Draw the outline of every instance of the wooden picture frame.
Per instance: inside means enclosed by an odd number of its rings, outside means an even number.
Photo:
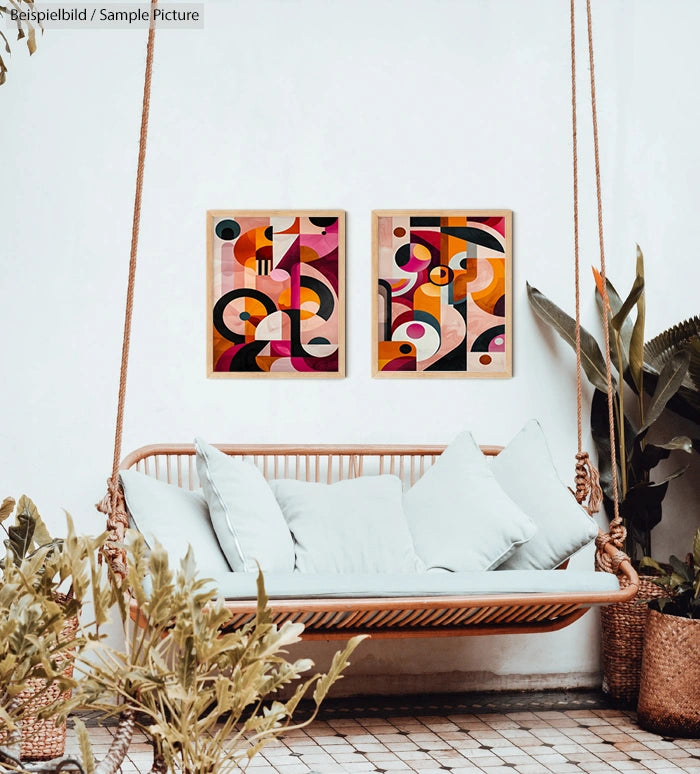
[[[208,210],[207,215],[207,377],[212,378],[311,378],[342,378],[345,374],[345,212],[341,210]]]
[[[512,210],[374,210],[372,216],[372,375],[377,378],[507,378],[512,376]]]

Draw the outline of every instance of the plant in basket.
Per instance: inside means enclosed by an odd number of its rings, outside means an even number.
[[[11,765],[12,759],[41,760],[55,758],[63,753],[65,738],[65,724],[56,724],[56,716],[62,702],[76,685],[72,675],[72,664],[77,653],[85,646],[87,636],[79,630],[77,617],[90,584],[90,566],[101,539],[76,537],[69,517],[66,539],[55,539],[51,537],[34,504],[28,497],[22,496],[16,506],[12,498],[6,498],[0,507],[0,524],[6,535],[4,561],[0,562],[0,745],[0,762]],[[8,527],[5,523],[14,515],[14,520]]]
[[[636,278],[624,301],[609,280],[603,285],[602,277],[595,270],[597,302],[601,308],[604,289],[610,302],[609,333],[613,414],[619,509],[626,531],[624,550],[638,566],[641,556],[652,554],[651,533],[662,519],[662,503],[671,481],[684,473],[686,466],[681,465],[670,473],[659,475],[656,467],[675,452],[690,453],[698,448],[698,441],[685,436],[662,438],[659,420],[667,407],[694,423],[700,421],[700,316],[668,329],[645,344],[644,339],[646,309],[643,255],[637,247]],[[639,688],[639,669],[647,610],[633,601],[609,606],[602,610],[604,691],[624,705],[635,704]],[[614,497],[607,388],[606,358],[593,335],[581,328],[582,369],[595,389],[591,405],[591,432],[596,449],[606,511],[612,518]],[[528,284],[529,300],[536,314],[575,348],[575,321],[542,293]],[[641,576],[639,598],[661,596],[663,591],[648,578]]]
[[[661,522],[663,501],[671,480],[682,475],[687,466],[681,466],[669,474],[653,476],[655,468],[675,451],[692,453],[693,441],[686,436],[650,441],[649,436],[667,406],[680,414],[697,422],[700,418],[700,316],[668,329],[645,345],[644,334],[646,308],[643,257],[638,247],[635,281],[624,302],[609,279],[606,284],[612,315],[609,321],[610,361],[615,371],[612,376],[613,403],[619,507],[627,533],[624,550],[636,564],[642,556],[651,555],[651,531]],[[612,516],[614,499],[608,412],[606,364],[602,349],[588,331],[582,328],[582,368],[595,389],[591,406],[591,432],[598,454],[598,463],[606,510]],[[575,321],[538,290],[528,284],[529,301],[537,315],[551,326],[570,344],[574,346]],[[597,302],[602,306],[603,284],[601,275],[595,269]]]
[[[660,574],[653,580],[664,592],[663,596],[649,601],[650,612],[647,620],[641,669],[638,720],[643,728],[660,734],[691,737],[700,736],[700,602],[700,528],[695,533],[692,550],[683,561],[672,555],[666,568],[647,556],[642,561]]]

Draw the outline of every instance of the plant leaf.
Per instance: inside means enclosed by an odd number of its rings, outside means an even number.
[[[658,373],[673,355],[687,348],[690,343],[700,337],[700,316],[697,315],[665,330],[644,345],[644,357],[646,364]]]
[[[687,453],[692,453],[692,443],[691,439],[685,436],[678,436],[666,443],[662,444],[646,443],[643,449],[638,465],[641,470],[645,471],[649,471],[655,467],[660,461],[669,457],[672,451],[684,451]]]
[[[12,513],[15,505],[15,500],[10,497],[3,499],[2,505],[0,505],[0,523],[4,522]]]
[[[575,329],[575,321],[537,289],[527,283],[528,298],[535,312],[542,320],[548,324],[574,349],[576,344]],[[581,332],[581,360],[583,369],[591,383],[599,390],[607,393],[607,382],[605,361],[598,345],[593,336],[582,327]],[[615,378],[611,374],[613,389],[617,389]]]
[[[632,309],[636,304],[644,292],[644,280],[642,276],[637,275],[629,294],[618,310],[611,319],[611,324],[614,329],[619,332],[622,328]]]
[[[622,346],[620,354],[622,359],[622,372],[624,373],[627,369],[629,364],[628,357],[629,347],[632,331],[632,322],[626,317],[620,330],[620,335]],[[606,277],[606,285],[611,311],[615,314],[619,311],[622,306],[622,301],[611,281]],[[601,321],[603,318],[604,312],[603,308],[602,291],[603,286],[601,273],[594,267],[592,267],[596,285],[596,302],[601,315]],[[615,349],[613,345],[615,335],[615,331],[609,321],[610,354],[612,362],[616,362],[617,358]]]
[[[78,739],[81,752],[81,756],[84,770],[86,774],[94,774],[96,765],[87,729],[82,720],[77,717],[73,717],[74,726]]]
[[[659,380],[645,415],[645,421],[640,431],[650,428],[659,417],[670,399],[679,389],[687,372],[690,359],[690,355],[686,350],[674,355],[664,366],[659,376]]]
[[[629,359],[630,375],[639,395],[643,395],[644,355],[645,315],[646,311],[645,295],[641,294],[637,301],[637,314],[629,345]],[[644,279],[644,263],[643,254],[638,244],[637,246],[636,276]]]
[[[656,561],[652,558],[647,556],[643,556],[640,562],[640,568],[645,568],[650,567],[654,569],[663,574],[665,574],[665,571],[661,564]]]

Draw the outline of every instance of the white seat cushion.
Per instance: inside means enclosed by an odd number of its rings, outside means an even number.
[[[136,528],[143,534],[151,547],[155,538],[165,549],[171,558],[171,566],[177,566],[178,561],[186,554],[188,546],[192,546],[197,566],[206,573],[216,573],[227,572],[231,569],[222,551],[211,523],[205,498],[201,492],[193,492],[158,480],[135,470],[125,470],[120,473],[127,509]]]
[[[598,530],[596,523],[576,501],[572,494],[559,478],[541,427],[536,420],[532,420],[522,429],[501,453],[493,459],[491,468],[499,484],[517,505],[534,521],[538,528],[536,534],[526,543],[516,548],[512,555],[501,565],[500,569],[553,569],[597,536]]]
[[[292,571],[294,567],[294,546],[288,527],[270,487],[261,472],[253,463],[230,457],[201,439],[195,438],[197,470],[209,508],[212,523],[222,549],[233,570],[241,572],[256,572],[258,565],[265,571],[272,572]]]
[[[436,596],[467,596],[524,593],[576,593],[605,594],[619,589],[617,578],[614,574],[604,572],[560,570],[544,571],[523,571],[387,574],[309,574],[305,573],[265,574],[264,581],[268,597],[277,599],[318,598],[346,598]],[[255,575],[229,572],[214,578],[221,595],[228,599],[256,599]]]
[[[393,475],[365,476],[329,484],[282,479],[270,483],[294,538],[296,559],[295,569],[302,573],[408,573],[420,571],[425,568],[416,554],[402,508],[402,486],[399,478]]]
[[[429,569],[444,569],[452,571],[490,570],[504,562],[512,552],[535,534],[537,527],[503,491],[496,480],[486,459],[470,434],[464,431],[449,445],[435,463],[404,495],[404,509],[417,553]]]

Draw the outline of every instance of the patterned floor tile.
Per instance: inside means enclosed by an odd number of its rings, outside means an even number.
[[[556,692],[527,695],[521,694],[419,697],[414,701],[404,697],[389,699],[343,700],[307,728],[295,730],[269,744],[250,762],[249,774],[349,774],[353,772],[373,774],[534,774],[637,774],[700,774],[700,740],[664,738],[640,729],[632,712],[606,706],[604,697],[587,693]],[[151,748],[146,739],[137,732],[121,770],[122,774],[144,774],[151,769]],[[115,725],[98,726],[96,716],[81,712],[81,718],[87,724],[97,759],[106,754]],[[69,730],[67,748],[72,754],[79,750],[74,732]]]

